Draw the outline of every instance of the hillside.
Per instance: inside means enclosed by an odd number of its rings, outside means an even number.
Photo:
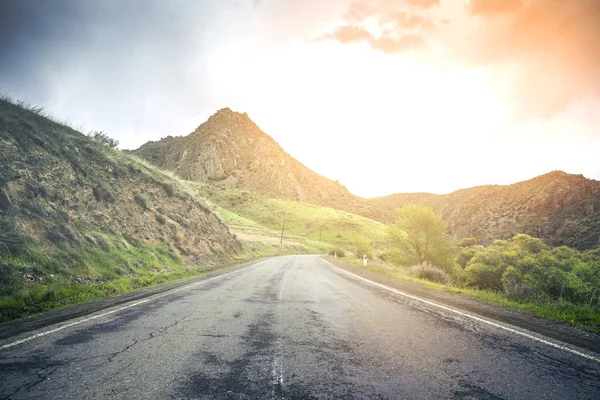
[[[349,193],[345,187],[321,176],[306,167],[286,153],[273,139],[258,128],[247,115],[224,109],[217,112],[187,137],[168,137],[160,141],[147,143],[133,152],[161,168],[172,171],[182,178],[193,181],[212,184],[225,188],[237,188],[289,200],[301,201],[334,208],[386,223],[394,222],[395,209],[409,203],[426,205],[441,213],[448,221],[451,234],[456,238],[475,237],[485,243],[500,238],[509,238],[518,233],[526,233],[542,238],[551,245],[564,244],[581,249],[597,247],[600,233],[600,182],[557,171],[527,181],[505,186],[491,185],[465,189],[444,195],[421,193],[398,194],[366,200]]]
[[[356,197],[350,194],[345,187],[318,174],[309,169],[288,154],[271,137],[266,134],[245,114],[236,113],[227,108],[217,112],[188,136],[180,137],[168,137],[159,141],[147,143],[134,152],[159,167],[172,171],[182,178],[193,181],[218,184],[227,187],[235,187],[267,194],[272,196],[330,206],[354,201]]]
[[[94,285],[118,281],[122,284],[143,286],[154,280],[160,280],[171,273],[184,273],[188,268],[209,264],[214,257],[239,250],[240,246],[227,227],[207,206],[204,200],[180,181],[161,172],[131,155],[111,149],[100,142],[43,116],[40,111],[0,100],[0,322],[8,309],[19,315],[27,307],[50,301],[61,303],[64,297],[80,296],[72,293],[77,284]],[[109,293],[120,292],[123,288],[108,286],[97,290]]]
[[[393,210],[409,203],[425,205],[441,213],[448,222],[451,233],[458,238],[473,236],[487,244],[495,239],[507,239],[518,233],[525,233],[541,238],[551,245],[567,245],[575,248],[586,249],[598,246],[600,234],[600,182],[586,178],[581,175],[572,175],[559,171],[555,171],[526,181],[504,186],[498,185],[483,186],[460,190],[446,195],[420,194],[396,194],[369,200],[375,209],[381,212],[380,219],[390,222],[394,219]]]
[[[324,250],[332,246],[341,249],[351,250],[358,241],[367,241],[377,250],[383,250],[386,232],[384,224],[367,218],[333,208],[320,206],[307,203],[271,197],[244,190],[232,188],[221,188],[214,185],[189,183],[196,186],[198,191],[212,203],[218,206],[218,210],[223,220],[229,224],[231,229],[243,238],[253,234],[273,236],[279,241],[281,231],[285,220],[284,239],[292,238],[297,241],[301,238],[312,242],[316,245],[324,246]]]

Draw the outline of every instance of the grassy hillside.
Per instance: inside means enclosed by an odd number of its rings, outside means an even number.
[[[219,187],[205,184],[189,182],[199,193],[217,206],[216,210],[229,225],[233,231],[262,233],[274,237],[279,238],[285,220],[284,239],[307,240],[314,246],[322,245],[323,249],[334,247],[351,250],[357,242],[369,241],[376,250],[382,250],[385,237],[385,224],[346,212],[327,207],[318,206],[313,204],[270,197],[239,189]]]
[[[223,222],[210,209],[201,197],[182,182],[128,154],[113,149],[44,115],[42,110],[0,99],[0,321],[43,310],[118,293],[189,275],[214,265],[225,256],[240,252],[241,246]]]

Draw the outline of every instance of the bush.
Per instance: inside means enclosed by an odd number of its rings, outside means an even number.
[[[172,185],[166,182],[162,182],[160,185],[169,198],[170,197],[174,196],[175,192],[175,190]]]
[[[345,257],[345,253],[344,250],[340,249],[333,249],[329,251],[329,255],[334,256],[335,253],[337,253],[337,256],[341,258]]]
[[[462,247],[470,247],[475,246],[479,244],[477,239],[473,237],[469,237],[462,240],[459,245]]]
[[[158,213],[155,217],[157,222],[162,225],[164,225],[166,224],[166,220],[165,217],[159,214]]]
[[[501,278],[505,270],[506,266],[502,265],[493,265],[482,263],[472,263],[467,266],[465,270],[469,273],[469,284],[477,287],[481,289],[492,289],[501,290],[502,288]]]
[[[0,218],[0,255],[7,254],[14,256],[18,256],[23,253],[26,247],[26,237],[20,233],[14,221],[7,218]]]
[[[458,265],[462,268],[464,269],[474,256],[475,257],[478,252],[477,249],[471,248],[465,248],[456,256],[455,260]]]
[[[354,240],[352,247],[352,251],[357,258],[362,258],[364,254],[370,259],[372,258],[373,252],[371,245],[370,239],[363,237],[359,237]]]
[[[536,293],[534,289],[524,281],[523,275],[513,266],[507,267],[502,276],[501,280],[504,290],[504,292],[508,298],[515,300],[525,300],[534,297]]]
[[[116,140],[111,138],[103,131],[92,131],[88,136],[93,138],[98,141],[102,144],[110,148],[115,148],[118,146],[119,142]]]
[[[112,203],[115,201],[115,196],[111,193],[109,189],[102,185],[93,188],[93,194],[97,201],[100,202],[104,201]]]
[[[135,193],[134,196],[134,200],[142,209],[146,210],[147,208],[147,199],[141,195],[137,193]]]
[[[448,284],[451,280],[449,275],[442,269],[431,265],[426,263],[414,266],[410,270],[410,274],[415,277],[437,283]]]
[[[44,186],[43,185],[32,182],[27,182],[25,185],[24,189],[25,195],[29,198],[34,198],[39,197],[46,198],[47,196],[47,192]]]

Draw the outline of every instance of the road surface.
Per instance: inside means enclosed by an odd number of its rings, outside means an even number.
[[[121,306],[81,319],[71,326],[0,350],[0,399],[48,398],[65,399],[103,398],[108,399],[503,399],[600,399],[600,363],[482,322],[405,297],[356,279],[333,268],[318,256],[286,256],[277,258],[135,305]]]

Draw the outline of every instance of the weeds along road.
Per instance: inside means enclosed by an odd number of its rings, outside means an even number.
[[[317,256],[285,256],[270,260],[125,309],[79,323],[43,336],[0,350],[0,398],[118,399],[398,399],[600,399],[600,363],[479,321],[416,301],[356,279],[333,268]]]

